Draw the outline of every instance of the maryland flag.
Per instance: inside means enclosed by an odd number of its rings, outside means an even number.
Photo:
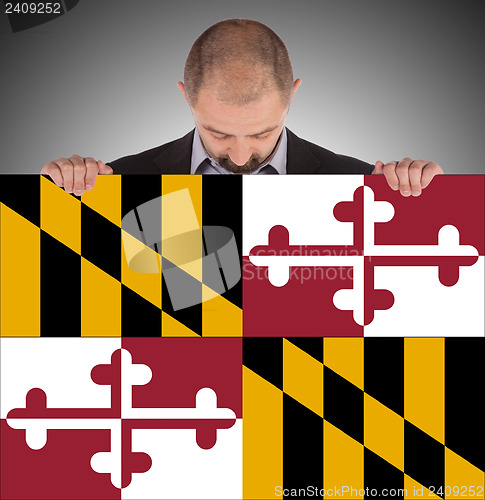
[[[0,330],[2,335],[53,336],[242,336],[241,232],[242,216],[242,185],[240,177],[162,176],[126,176],[99,177],[95,189],[80,198],[67,194],[46,178],[39,176],[2,176],[0,183],[2,238],[2,315]]]
[[[485,380],[483,366],[485,343],[483,338],[366,338],[284,339],[244,339],[243,417],[244,427],[244,498],[271,498],[287,496],[326,498],[369,498],[387,496],[406,499],[423,498],[483,498],[485,459],[484,447],[485,431],[483,416],[477,407],[463,408],[464,401],[476,400]]]
[[[441,176],[417,199],[402,200],[376,176],[99,176],[95,189],[79,198],[65,193],[44,176],[0,176],[1,499],[155,499],[402,498],[485,498],[485,428],[481,402],[484,390],[484,176]],[[449,204],[449,193],[459,198],[456,205]]]

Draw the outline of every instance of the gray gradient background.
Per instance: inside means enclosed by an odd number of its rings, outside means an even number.
[[[76,153],[107,161],[147,149],[182,136],[193,127],[191,114],[175,84],[182,79],[185,59],[193,41],[207,26],[227,17],[246,17],[260,20],[274,29],[288,46],[296,77],[303,79],[286,124],[298,135],[327,148],[368,161],[400,159],[405,156],[435,160],[449,173],[484,173],[481,157],[484,137],[484,87],[483,50],[485,43],[480,1],[445,2],[433,0],[400,2],[387,0],[247,1],[81,0],[75,8],[62,17],[27,31],[11,34],[5,14],[0,15],[0,68],[1,172],[38,173],[46,161]]]

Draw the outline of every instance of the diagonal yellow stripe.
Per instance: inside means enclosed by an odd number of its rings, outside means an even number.
[[[168,314],[162,310],[162,337],[195,337],[200,338],[200,335],[199,335]]]
[[[97,177],[96,184],[92,191],[85,191],[81,197],[81,201],[105,218],[119,227],[121,227],[121,176],[117,175],[102,175]]]
[[[113,278],[102,270],[82,257],[81,260],[81,336],[121,336],[121,283]]]
[[[364,338],[354,338],[334,337],[334,338],[324,338],[324,364],[360,389],[364,391]]]
[[[445,372],[444,364],[444,338],[404,338],[404,418],[444,445],[445,408],[444,397]]]
[[[202,284],[203,290],[202,317],[202,332],[204,337],[238,337],[242,336],[242,309],[238,307],[219,294],[209,300],[205,300],[204,293],[207,287]]]
[[[246,367],[243,368],[243,499],[258,499],[275,498],[275,488],[283,485],[283,394],[280,390]]]
[[[311,410],[323,418],[323,364],[319,362],[287,340],[283,338],[283,390],[297,401]]]
[[[40,336],[40,229],[36,226],[0,202],[0,335],[5,336]]]
[[[480,499],[484,499],[485,479],[485,473],[449,449],[445,448],[445,499],[457,498],[462,499],[467,498]]]
[[[359,496],[358,493],[364,486],[364,446],[328,422],[324,420],[324,440],[323,444],[324,454],[324,469],[323,473],[324,483],[324,489],[331,494],[324,497],[327,499],[336,497],[332,494],[336,491],[340,491],[345,498],[348,493],[349,498],[356,499],[364,498],[363,496]],[[356,490],[356,492],[347,490],[343,488],[351,488]]]
[[[198,175],[161,175],[162,191],[162,196],[171,193],[187,189],[189,193],[197,221],[198,226],[202,229],[202,198],[203,194],[202,187],[202,176]],[[179,214],[166,214],[172,217]],[[170,226],[170,220],[167,227],[168,229]],[[188,230],[184,228],[184,232]],[[191,226],[192,229],[196,226]]]
[[[369,395],[364,392],[364,445],[369,449],[393,465],[400,470],[404,472],[404,419],[394,412]]]
[[[442,498],[435,494],[430,490],[416,481],[412,478],[406,474],[404,474],[404,484],[405,494],[404,496],[405,500],[414,500],[422,498],[425,499],[437,499]]]
[[[122,250],[122,263],[121,282],[136,293],[156,306],[161,308],[161,260],[159,254],[139,241],[128,233],[122,230],[123,239]],[[138,272],[132,269],[132,267],[137,269],[144,272]],[[130,262],[131,266],[127,263]]]

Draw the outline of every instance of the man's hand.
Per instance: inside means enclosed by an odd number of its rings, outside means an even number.
[[[403,196],[419,196],[423,189],[427,187],[436,174],[443,174],[443,171],[437,163],[423,160],[413,160],[407,157],[398,162],[396,161],[389,162],[385,164],[381,161],[377,161],[372,174],[383,174],[392,190],[400,191]]]
[[[97,174],[105,175],[114,173],[112,168],[106,165],[100,160],[97,161],[90,157],[82,157],[78,155],[74,155],[69,158],[60,158],[57,160],[48,162],[41,170],[41,174],[49,175],[56,185],[64,188],[67,193],[73,193],[77,196],[81,196],[85,190],[90,190],[94,187],[96,180]]]

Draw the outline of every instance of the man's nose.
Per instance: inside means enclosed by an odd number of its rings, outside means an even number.
[[[252,151],[248,146],[243,143],[235,143],[229,152],[229,155],[231,159],[236,165],[241,166],[245,164],[249,160],[252,155]]]

